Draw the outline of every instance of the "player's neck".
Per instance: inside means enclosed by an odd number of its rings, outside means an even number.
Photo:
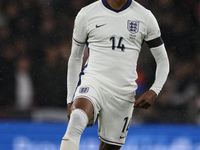
[[[120,10],[127,2],[129,0],[107,0],[107,2],[112,8],[116,10]]]

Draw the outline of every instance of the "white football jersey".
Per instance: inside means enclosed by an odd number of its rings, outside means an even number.
[[[126,4],[122,9],[118,11],[114,10],[107,4],[106,0],[99,0],[81,9],[77,16],[75,20],[75,25],[73,35],[73,40],[80,44],[88,44],[89,52],[89,57],[86,65],[84,69],[84,74],[81,78],[95,79],[101,87],[118,97],[125,100],[130,101],[134,101],[135,92],[137,88],[136,80],[138,76],[136,70],[138,57],[140,52],[143,41],[150,41],[160,37],[160,30],[157,22],[155,18],[151,12],[133,0],[129,0]]]

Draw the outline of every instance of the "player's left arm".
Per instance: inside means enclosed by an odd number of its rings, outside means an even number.
[[[163,86],[166,81],[169,71],[169,62],[166,50],[163,42],[160,35],[160,31],[159,27],[155,18],[151,13],[150,16],[149,21],[152,24],[148,23],[149,24],[147,32],[146,41],[154,58],[156,62],[156,71],[155,80],[153,84],[150,89],[139,97],[135,102],[134,107],[139,108],[143,108],[147,109],[148,108],[152,105],[155,100],[157,96],[160,92]]]

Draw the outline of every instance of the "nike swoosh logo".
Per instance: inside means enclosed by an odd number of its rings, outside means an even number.
[[[122,139],[126,137],[127,136],[120,136],[120,139]]]
[[[96,29],[97,28],[101,27],[107,24],[102,24],[100,25],[96,25]]]

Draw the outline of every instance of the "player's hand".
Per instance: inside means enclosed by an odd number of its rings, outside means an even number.
[[[141,95],[134,103],[134,108],[142,108],[146,109],[150,107],[154,102],[157,96],[157,94],[152,90],[148,90],[148,91]]]
[[[68,121],[70,119],[71,109],[71,103],[68,103],[67,106],[67,113]]]

